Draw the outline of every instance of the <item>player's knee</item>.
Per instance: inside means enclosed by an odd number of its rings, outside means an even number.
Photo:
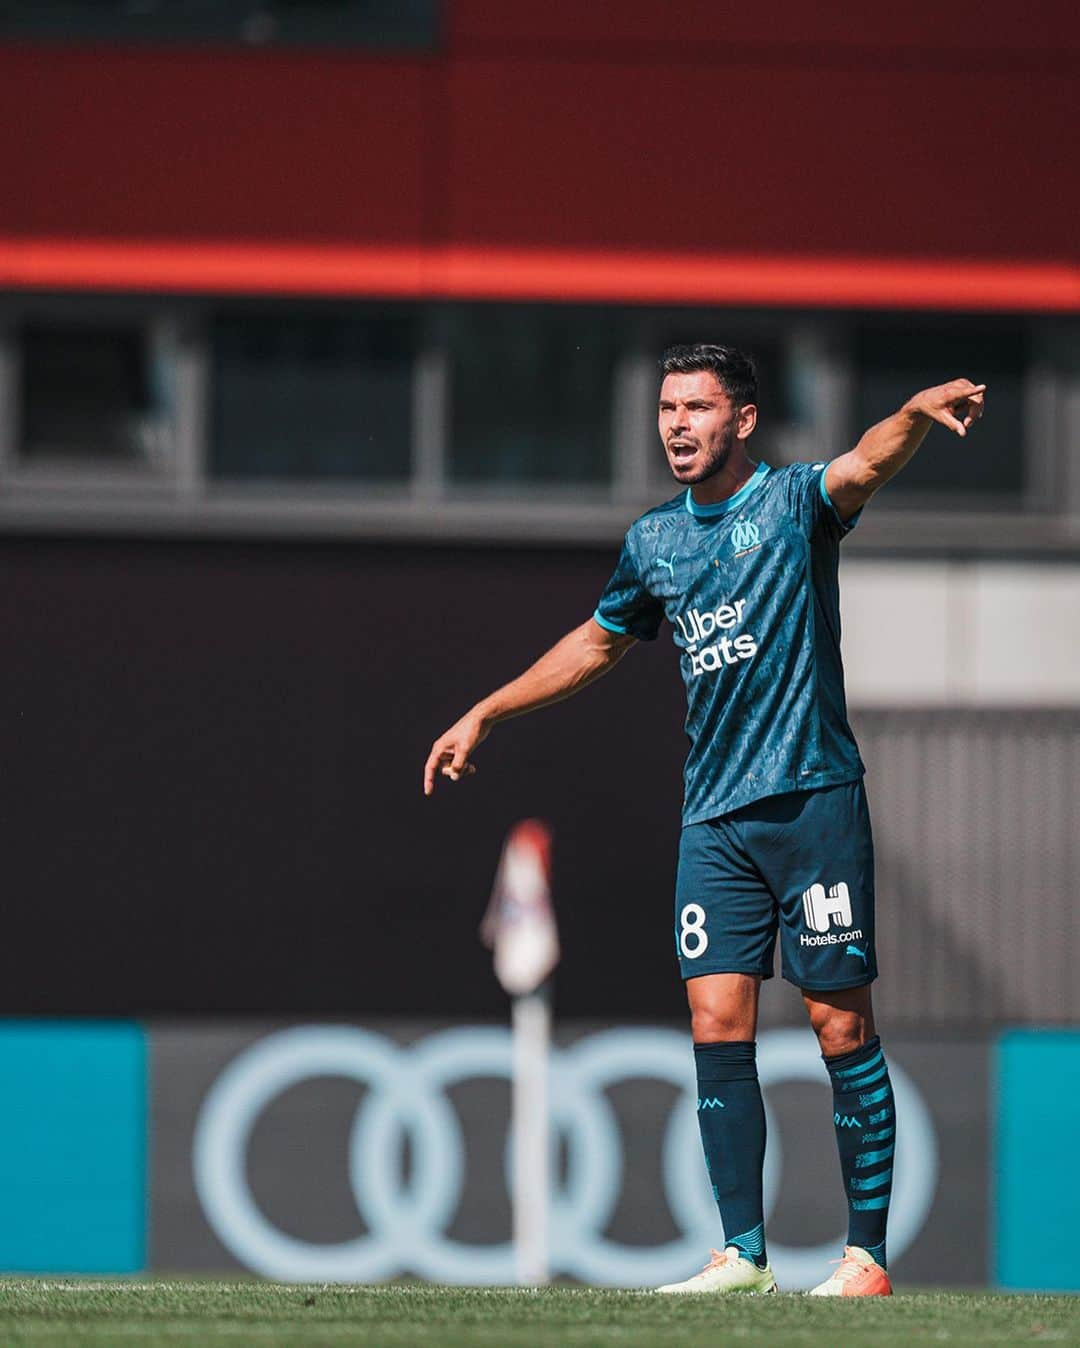
[[[691,1025],[693,1042],[697,1044],[713,1043],[729,1041],[745,1041],[753,1038],[753,1023],[747,1023],[746,1017],[727,1008],[717,1008],[705,1006],[695,1006],[691,1013]]]
[[[818,1005],[812,1007],[810,1012],[811,1024],[816,1035],[823,1055],[829,1057],[851,1052],[861,1047],[870,1036],[866,1018],[860,1011]]]

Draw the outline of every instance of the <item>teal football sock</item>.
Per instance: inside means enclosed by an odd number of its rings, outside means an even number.
[[[751,1041],[695,1044],[698,1098],[698,1120],[706,1163],[725,1234],[725,1244],[737,1247],[741,1255],[763,1268],[767,1262],[764,1235],[762,1186],[766,1131],[766,1123],[756,1066],[756,1045]]]
[[[893,1092],[879,1038],[875,1037],[860,1048],[846,1054],[823,1058],[833,1087],[834,1120],[844,1184],[849,1208],[848,1244],[864,1248],[882,1268],[886,1267],[886,1226],[891,1193],[895,1142],[895,1114]]]

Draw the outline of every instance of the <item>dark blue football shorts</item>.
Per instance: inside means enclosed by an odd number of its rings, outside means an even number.
[[[683,979],[714,973],[737,972],[772,977],[777,933],[779,929],[783,979],[811,991],[837,990],[867,984],[877,977],[874,941],[874,869],[871,827],[864,786],[861,780],[835,786],[769,797],[724,816],[687,826],[682,830],[676,886],[675,943]]]

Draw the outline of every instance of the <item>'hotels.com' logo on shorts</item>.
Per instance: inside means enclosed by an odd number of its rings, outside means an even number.
[[[801,934],[799,943],[803,946],[832,945],[851,940],[862,939],[862,929],[851,929],[852,911],[849,889],[845,882],[839,882],[827,889],[820,883],[812,884],[802,895],[806,924],[819,935],[812,936]],[[830,926],[839,927],[840,931],[831,931]]]

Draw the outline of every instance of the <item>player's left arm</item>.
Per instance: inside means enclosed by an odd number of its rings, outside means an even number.
[[[962,437],[983,412],[986,384],[976,385],[964,377],[915,394],[894,414],[867,430],[853,449],[831,461],[826,469],[825,484],[828,495],[841,519],[846,522],[860,510],[877,490],[899,472],[912,457],[935,421]]]

